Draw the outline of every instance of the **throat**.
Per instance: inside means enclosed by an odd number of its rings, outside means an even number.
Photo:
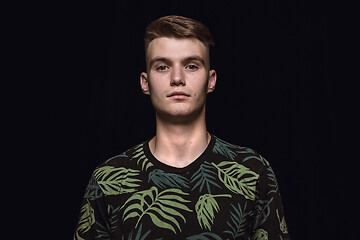
[[[201,155],[206,149],[211,139],[210,135],[207,131],[203,134],[198,136],[190,137],[183,136],[179,135],[175,136],[155,136],[149,143],[149,148],[154,157],[159,161],[167,165],[178,168],[182,168],[189,165],[201,156]]]

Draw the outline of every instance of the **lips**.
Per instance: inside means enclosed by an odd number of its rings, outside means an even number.
[[[182,98],[184,98],[189,97],[190,95],[180,91],[175,91],[171,93],[167,96],[169,97]]]

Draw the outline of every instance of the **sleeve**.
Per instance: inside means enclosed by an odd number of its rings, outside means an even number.
[[[81,207],[79,219],[75,231],[73,240],[107,239],[111,239],[111,231],[108,214],[109,208],[104,195],[93,174],[86,189],[83,201]]]
[[[264,161],[265,165],[264,170],[260,174],[258,185],[258,197],[255,203],[255,213],[253,221],[253,233],[252,240],[268,239],[275,240],[290,240],[290,238],[285,220],[281,197],[277,181],[273,170],[269,164],[265,159],[261,157]]]

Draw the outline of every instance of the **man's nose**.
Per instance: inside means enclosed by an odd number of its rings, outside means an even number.
[[[185,85],[185,80],[183,74],[183,70],[180,66],[176,66],[172,68],[171,80],[171,84],[172,86],[174,85],[176,86],[181,85]]]

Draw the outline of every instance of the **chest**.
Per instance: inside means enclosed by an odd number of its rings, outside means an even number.
[[[114,236],[119,236],[119,239],[132,235],[145,236],[150,239],[247,239],[251,232],[252,217],[254,213],[254,201],[247,199],[241,194],[234,193],[219,176],[218,170],[212,165],[206,163],[195,171],[180,173],[167,173],[159,169],[151,169],[145,174],[139,175],[135,186],[132,190],[119,195],[107,197],[111,211],[109,211]],[[131,189],[131,178],[119,184],[126,185],[127,189]]]

